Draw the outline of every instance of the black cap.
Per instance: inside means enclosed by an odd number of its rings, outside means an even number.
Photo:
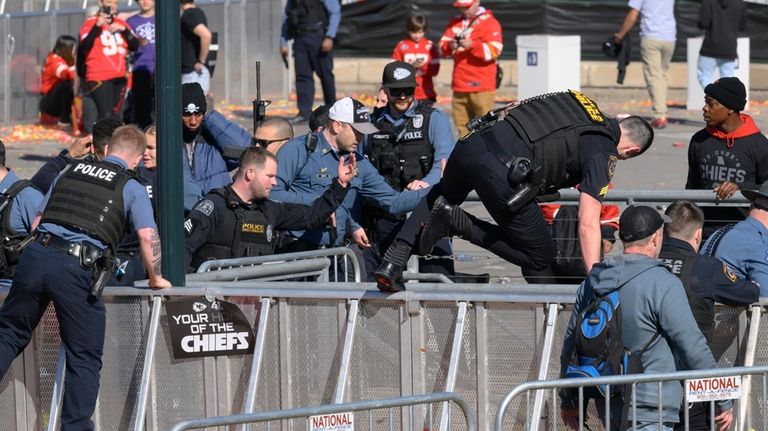
[[[186,83],[181,86],[182,98],[182,113],[205,113],[207,108],[205,95],[200,84],[195,82],[191,83]]]
[[[618,58],[622,48],[622,43],[616,43],[613,36],[610,36],[602,45],[602,51],[605,56],[609,58],[614,59]]]
[[[760,209],[768,211],[768,181],[762,184],[759,191],[751,190],[741,190],[742,195],[747,199],[753,204]]]
[[[737,77],[721,78],[714,82],[706,86],[704,92],[708,95],[716,100],[722,105],[730,109],[737,111],[743,111],[746,105],[746,89],[743,83]]]
[[[331,105],[322,105],[312,111],[308,120],[309,127],[310,131],[316,131],[320,126],[324,126],[328,122],[329,116],[329,110]]]
[[[646,206],[630,206],[624,210],[619,221],[619,236],[622,241],[631,242],[641,240],[649,237],[662,227],[663,224],[671,221],[670,217],[661,214],[653,208]]]
[[[415,77],[415,72],[413,66],[408,63],[400,61],[389,62],[385,67],[382,77],[382,86],[389,88],[415,88],[417,85]]]

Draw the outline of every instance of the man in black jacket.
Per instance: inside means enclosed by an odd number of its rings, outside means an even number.
[[[709,345],[715,329],[715,302],[733,306],[744,306],[757,302],[759,298],[759,286],[752,282],[738,277],[726,263],[717,258],[696,254],[702,242],[702,231],[704,215],[698,206],[688,201],[677,201],[668,207],[665,213],[672,220],[664,226],[664,237],[659,258],[672,273],[679,277],[684,285],[693,316]],[[695,403],[690,407],[688,430],[709,430],[709,403]],[[681,419],[675,429],[683,429],[684,424],[682,410]]]
[[[730,77],[735,76],[735,70],[737,66],[737,40],[738,34],[746,29],[747,22],[746,7],[743,0],[703,0],[699,12],[698,26],[705,32],[697,66],[697,78],[703,89],[712,82],[713,71],[718,68],[720,77]]]
[[[249,147],[241,156],[238,170],[231,185],[211,191],[193,208],[185,222],[186,244],[185,262],[188,267],[197,268],[204,260],[266,255],[273,253],[277,230],[301,230],[322,225],[344,199],[349,189],[349,183],[356,173],[356,160],[348,156],[349,164],[345,164],[345,157],[340,157],[336,179],[325,192],[310,205],[282,203],[268,200],[269,193],[276,184],[277,168],[277,159],[263,147]]]

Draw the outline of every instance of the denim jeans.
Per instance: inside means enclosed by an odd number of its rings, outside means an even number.
[[[638,422],[636,427],[633,431],[673,431],[674,423],[664,422],[660,427],[658,422],[654,421],[655,422]],[[630,430],[633,430],[631,427]]]
[[[737,67],[737,59],[726,59],[709,57],[700,55],[697,64],[697,79],[703,89],[709,84],[713,82],[713,73],[715,69],[719,69],[719,77],[731,77],[735,76],[735,71]]]

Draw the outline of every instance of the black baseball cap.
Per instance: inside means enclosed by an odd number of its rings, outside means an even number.
[[[619,236],[622,241],[629,242],[637,241],[647,238],[653,234],[666,223],[671,222],[671,218],[666,215],[661,214],[653,208],[646,206],[639,205],[637,206],[631,206],[625,209],[620,218],[619,223]]]
[[[387,64],[384,69],[382,77],[382,86],[388,88],[396,89],[397,88],[415,88],[417,84],[415,77],[415,72],[413,66],[408,63],[400,61],[395,61]]]
[[[746,198],[753,204],[760,209],[768,211],[768,181],[763,183],[758,191],[754,190],[741,190],[742,195]]]

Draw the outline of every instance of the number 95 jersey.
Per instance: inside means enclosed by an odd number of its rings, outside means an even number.
[[[128,51],[128,45],[120,31],[112,32],[109,24],[104,24],[94,41],[93,46],[86,54],[86,81],[104,81],[119,78],[125,78],[127,73],[126,58]],[[97,17],[93,16],[84,22],[80,30],[80,42],[83,42],[96,25]],[[122,26],[131,31],[130,25],[115,16],[112,24]]]

